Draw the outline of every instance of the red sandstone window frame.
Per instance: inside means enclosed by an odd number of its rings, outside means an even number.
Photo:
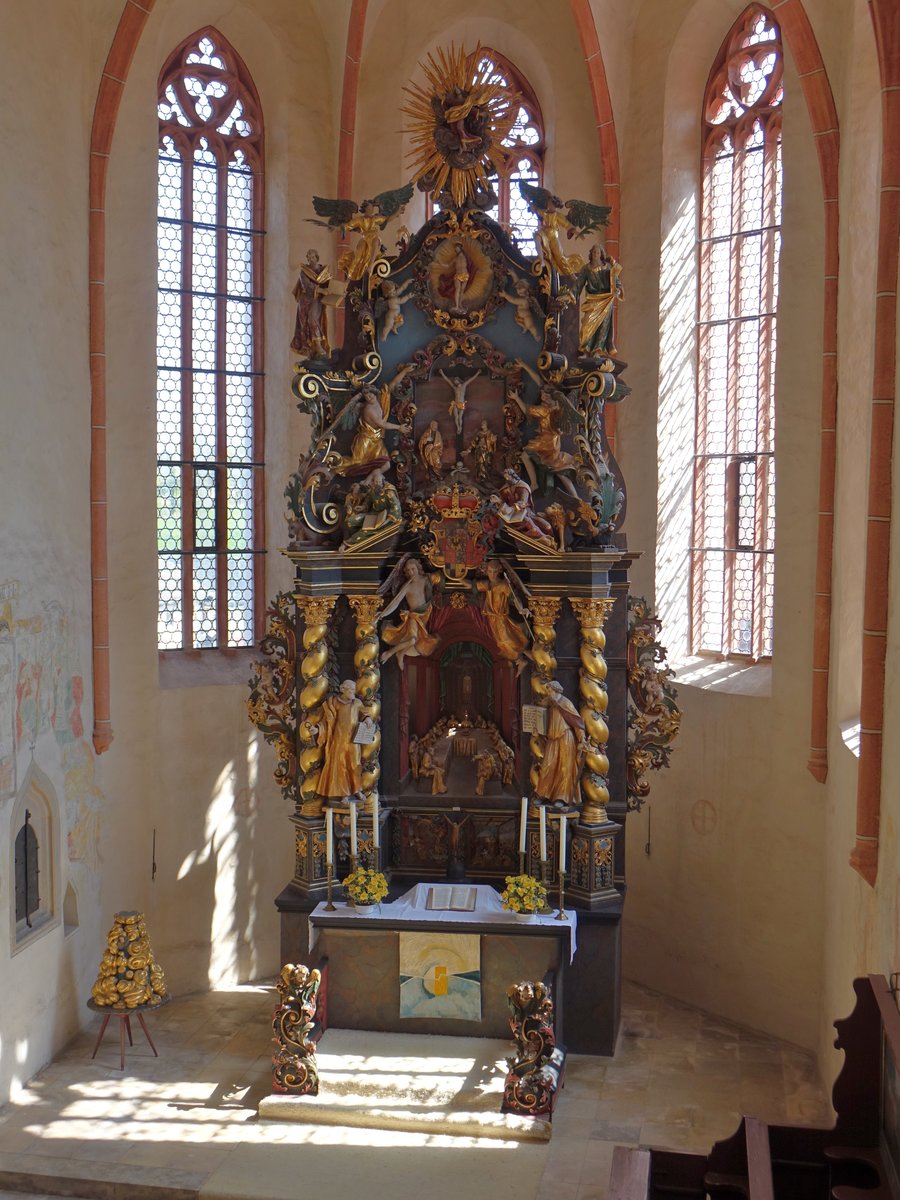
[[[702,128],[701,199],[698,245],[697,387],[690,587],[692,653],[759,661],[772,657],[774,594],[774,387],[778,282],[781,228],[783,52],[780,30],[770,11],[754,3],[742,14],[723,43],[705,90]]]
[[[263,337],[264,227],[264,131],[258,94],[246,66],[222,34],[208,26],[186,38],[165,62],[158,83],[160,163],[180,158],[180,217],[167,216],[169,230],[181,229],[179,286],[163,289],[162,251],[158,271],[159,294],[179,295],[177,366],[157,352],[158,452],[161,445],[162,377],[180,379],[177,409],[180,434],[173,434],[166,455],[157,455],[158,487],[157,533],[160,583],[159,649],[162,658],[232,651],[257,644],[263,633],[265,602],[264,413]],[[213,427],[206,434],[213,451],[198,456],[195,441],[195,378],[202,375],[213,385],[206,392],[214,394]],[[206,171],[215,175],[215,220],[198,221],[193,182],[203,147],[207,153]],[[205,302],[212,315],[212,368],[197,368],[194,321],[198,300]],[[180,626],[164,637],[163,564],[179,562],[180,580],[169,592],[180,599]],[[192,259],[199,230],[204,232],[214,260],[212,288],[197,288]],[[195,610],[195,578],[201,554],[215,565],[205,613]],[[240,176],[249,188],[246,225],[233,224],[229,186]],[[250,369],[229,369],[228,320],[238,330],[233,345],[241,344]],[[240,558],[249,569],[241,600],[229,596],[230,569]],[[163,477],[180,480],[172,517],[164,516]],[[244,390],[243,416],[229,412],[229,386]],[[244,420],[248,451],[234,455],[234,425]],[[214,85],[206,102],[191,93],[191,79]],[[243,275],[250,280],[244,293],[232,286],[243,246]],[[200,52],[201,42],[214,46],[213,58]],[[162,188],[157,236],[163,224]],[[233,120],[234,103],[240,103],[240,116]]]

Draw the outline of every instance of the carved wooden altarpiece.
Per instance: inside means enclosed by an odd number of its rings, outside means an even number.
[[[250,702],[251,717],[277,751],[276,780],[294,806],[295,871],[276,903],[282,914],[284,960],[296,961],[305,946],[305,915],[326,895],[326,806],[333,806],[335,878],[350,870],[349,826],[341,791],[357,796],[359,860],[383,868],[395,893],[419,881],[462,877],[497,885],[518,869],[521,796],[530,798],[525,868],[556,889],[559,829],[568,828],[566,902],[579,910],[578,953],[565,979],[569,1048],[610,1054],[618,1018],[619,930],[624,893],[624,824],[626,819],[628,568],[624,481],[606,438],[605,413],[628,394],[614,347],[612,323],[619,269],[597,274],[606,255],[562,253],[559,233],[589,233],[589,250],[608,210],[559,199],[535,187],[527,195],[539,222],[536,257],[526,257],[486,211],[492,200],[484,178],[464,167],[442,178],[431,159],[418,173],[439,207],[435,216],[387,252],[385,226],[410,198],[411,185],[362,203],[315,200],[316,212],[360,238],[338,263],[345,274],[342,344],[331,350],[326,325],[331,274],[316,261],[298,289],[296,400],[313,425],[310,447],[285,489],[295,586],[274,599]],[[483,128],[478,107],[433,135],[452,163],[468,162],[467,148]],[[539,804],[547,805],[547,857],[540,862]],[[374,848],[373,801],[377,796],[380,854]],[[523,708],[537,732],[523,733]],[[607,287],[603,326],[596,313]],[[366,739],[355,733],[367,718]]]

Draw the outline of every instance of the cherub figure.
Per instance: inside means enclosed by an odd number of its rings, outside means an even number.
[[[517,279],[513,285],[513,295],[501,288],[501,294],[515,309],[515,321],[520,328],[540,343],[541,335],[535,320],[535,313],[536,307],[528,281],[524,279]]]
[[[567,256],[564,252],[559,237],[564,233],[569,238],[597,231],[607,223],[610,211],[608,207],[577,200],[564,201],[546,189],[519,180],[520,193],[531,211],[536,214],[540,222],[536,237],[536,244],[543,261],[560,275],[577,275],[585,264],[584,259],[579,255]]]
[[[339,267],[350,280],[358,280],[367,275],[380,252],[380,237],[390,219],[401,212],[412,197],[414,184],[408,183],[402,187],[381,193],[373,198],[365,200],[358,206],[352,200],[340,199],[334,200],[313,196],[314,209],[320,217],[326,217],[328,221],[318,221],[314,218],[307,218],[314,223],[340,230],[343,237],[347,231],[359,233],[360,239],[354,248],[345,252],[339,260]]]
[[[453,394],[447,409],[453,419],[457,433],[461,435],[463,431],[463,421],[466,404],[466,392],[470,384],[483,373],[480,369],[466,379],[459,377],[448,377],[442,369],[438,372],[451,389]]]
[[[396,655],[398,667],[402,669],[406,657],[431,654],[438,644],[439,639],[431,635],[427,628],[432,609],[433,578],[425,572],[420,560],[406,554],[379,590],[381,596],[403,582],[393,599],[380,615],[379,620],[384,619],[399,609],[400,605],[405,602],[405,611],[400,613],[398,623],[382,630],[382,639],[392,648],[382,653],[380,662],[385,663]]]
[[[414,282],[411,278],[400,285],[391,280],[385,280],[381,286],[384,309],[379,340],[384,341],[392,333],[397,333],[403,324],[402,305],[412,298],[407,294]]]
[[[418,441],[418,446],[420,458],[427,471],[434,475],[436,479],[440,479],[442,475],[442,463],[443,439],[436,421],[432,420]]]

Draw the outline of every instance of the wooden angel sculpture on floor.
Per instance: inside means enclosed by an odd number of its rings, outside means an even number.
[[[432,609],[433,586],[438,577],[427,574],[420,561],[406,554],[379,590],[379,596],[398,588],[394,597],[380,615],[379,621],[400,610],[401,603],[406,607],[399,615],[398,623],[382,628],[381,638],[391,648],[381,654],[381,662],[385,663],[396,656],[398,667],[402,668],[406,657],[431,654],[437,646],[439,639],[431,635],[427,628]]]
[[[567,806],[577,805],[581,803],[580,775],[584,749],[585,722],[575,707],[564,695],[562,685],[554,679],[549,684],[543,702],[548,711],[547,733],[542,738],[544,754],[539,766],[534,789],[536,795],[543,800],[562,803]]]
[[[324,301],[331,278],[331,270],[320,262],[318,252],[310,248],[292,293],[297,303],[295,330],[291,348],[303,359],[326,359],[331,352],[327,336],[326,314]]]
[[[579,255],[566,255],[560,241],[561,235],[565,234],[567,238],[578,237],[598,230],[607,223],[610,211],[608,207],[595,205],[585,201],[573,200],[563,201],[548,190],[520,179],[519,184],[520,193],[531,211],[538,217],[539,227],[536,236],[536,243],[542,260],[560,275],[577,275],[584,265],[584,259]]]
[[[613,322],[616,303],[624,297],[624,290],[620,281],[621,267],[598,242],[590,250],[588,262],[579,273],[576,280],[576,288],[581,298],[580,348],[583,352],[594,356],[615,355],[617,351],[614,342],[615,333]]]
[[[364,200],[359,207],[353,200],[313,197],[313,204],[318,216],[328,218],[324,221],[306,218],[319,225],[340,230],[342,238],[349,231],[361,235],[354,249],[345,252],[339,259],[339,268],[346,273],[349,280],[360,280],[368,273],[381,252],[380,237],[390,219],[401,212],[413,195],[413,184],[409,183],[399,188],[383,192],[371,199]]]
[[[384,433],[388,431],[410,432],[410,425],[393,423],[389,420],[391,396],[412,370],[412,365],[399,368],[390,384],[382,384],[379,389],[369,383],[349,400],[335,419],[319,438],[320,444],[339,428],[355,428],[349,455],[334,454],[327,460],[338,474],[348,476],[368,474],[372,469],[389,465],[390,457],[384,442]]]

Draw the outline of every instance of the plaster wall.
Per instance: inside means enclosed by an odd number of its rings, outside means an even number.
[[[90,737],[89,444],[90,437],[87,348],[87,164],[91,106],[101,61],[75,8],[60,9],[52,24],[31,4],[15,3],[15,21],[4,12],[4,69],[0,75],[0,92],[8,124],[3,144],[8,163],[0,184],[0,277],[0,358],[4,362],[0,406],[3,422],[0,480],[0,776],[0,978],[4,982],[0,1032],[0,1102],[19,1088],[78,1027],[100,932],[99,883],[90,835],[100,798],[94,778]],[[53,850],[60,886],[53,903],[61,915],[63,892],[70,885],[77,894],[81,926],[66,933],[61,919],[14,954],[13,811],[34,770],[39,772],[60,819]],[[68,63],[64,83],[49,77],[35,61],[38,46],[40,61]]]
[[[816,1046],[823,965],[823,795],[806,770],[817,483],[817,428],[821,392],[823,213],[817,159],[805,103],[788,48],[784,121],[784,211],[776,386],[776,597],[774,666],[732,671],[696,661],[680,672],[679,697],[684,719],[670,770],[654,777],[648,806],[628,822],[628,901],[625,912],[625,974],[711,1011],[810,1047]],[[627,266],[627,303],[621,309],[620,342],[633,388],[620,416],[620,460],[629,481],[628,544],[646,552],[634,571],[635,590],[655,597],[671,661],[684,663],[688,648],[688,586],[696,366],[696,251],[701,104],[706,81],[719,47],[744,4],[643,4],[636,22],[623,170],[623,259]],[[635,481],[655,478],[658,487],[635,487]]]

